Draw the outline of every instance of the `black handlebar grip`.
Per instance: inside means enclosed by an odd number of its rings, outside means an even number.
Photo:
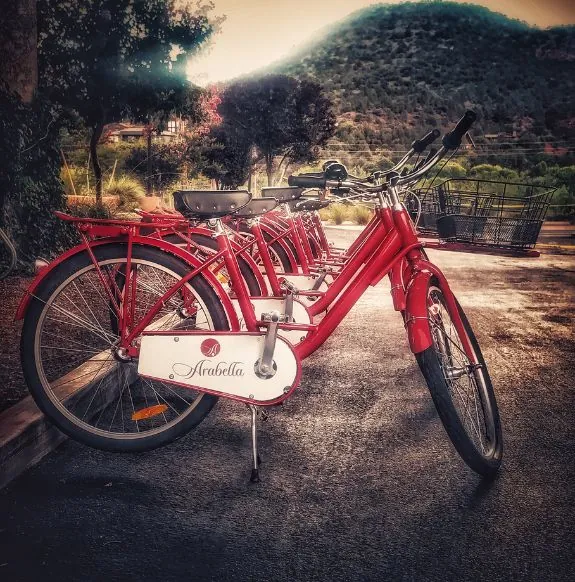
[[[325,177],[312,176],[308,176],[302,175],[300,176],[292,175],[288,177],[288,183],[290,186],[294,186],[306,188],[316,188],[325,189],[326,185],[326,181]]]
[[[456,149],[460,146],[462,138],[467,132],[475,121],[477,117],[475,112],[468,110],[461,119],[460,119],[455,128],[444,136],[442,141],[443,145],[446,149]]]
[[[420,154],[432,143],[440,136],[440,132],[438,129],[434,129],[422,138],[414,141],[411,145],[411,147],[416,153]]]

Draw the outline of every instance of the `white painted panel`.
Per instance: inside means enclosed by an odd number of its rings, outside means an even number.
[[[262,355],[265,333],[259,336],[236,333],[229,335],[198,334],[194,335],[181,335],[176,332],[172,335],[146,335],[142,336],[138,369],[139,374],[169,382],[174,382],[221,393],[244,397],[262,402],[274,400],[284,394],[284,390],[295,385],[298,367],[296,357],[288,343],[280,337],[277,338],[273,359],[277,368],[276,374],[272,378],[264,379],[255,375],[255,364]]]
[[[258,298],[251,298],[251,302],[257,318],[261,318],[262,313],[268,313],[272,311],[277,311],[282,314],[284,313],[285,298],[260,297]],[[312,319],[302,302],[294,297],[293,308],[293,315],[295,322],[301,324],[312,324]],[[278,335],[286,339],[295,346],[306,337],[309,332],[283,330],[279,330]],[[237,299],[231,299],[232,303],[237,315],[242,331],[246,330],[244,318]]]

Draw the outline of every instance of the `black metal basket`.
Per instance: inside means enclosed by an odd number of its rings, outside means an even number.
[[[437,234],[443,241],[504,248],[527,249],[535,245],[555,188],[532,184],[469,179],[449,179],[433,188],[420,191],[421,211],[419,229],[430,234]]]

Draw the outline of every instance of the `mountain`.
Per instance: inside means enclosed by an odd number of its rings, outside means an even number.
[[[542,30],[474,5],[448,2],[422,2],[391,5],[378,5],[356,12],[287,59],[274,65],[272,71],[302,77],[310,77],[321,83],[334,100],[339,120],[336,140],[366,148],[403,146],[425,128],[435,127],[446,128],[469,107],[480,115],[473,132],[480,143],[498,144],[530,153],[547,148],[547,153],[562,153],[575,143],[575,26]]]

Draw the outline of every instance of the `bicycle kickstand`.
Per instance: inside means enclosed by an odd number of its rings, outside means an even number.
[[[258,407],[254,405],[248,405],[251,415],[251,425],[252,447],[252,466],[250,482],[255,483],[260,482],[259,471],[259,466],[262,462],[258,451],[257,434],[257,424],[258,414],[261,414],[262,420],[267,420],[267,414],[264,410],[258,411]]]
[[[260,459],[258,451],[257,438],[257,409],[255,405],[247,405],[251,413],[251,425],[252,447],[252,468],[251,473],[250,482],[256,483],[260,481],[259,472],[259,465]]]

